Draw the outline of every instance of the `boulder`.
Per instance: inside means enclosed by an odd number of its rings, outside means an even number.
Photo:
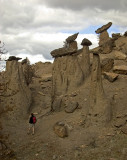
[[[55,57],[55,58],[64,56],[68,55],[72,55],[72,54],[76,53],[77,49],[73,48],[69,48],[71,47],[67,48],[61,48],[53,50],[50,54],[53,56],[51,57]]]
[[[62,122],[57,122],[54,126],[53,128],[56,135],[57,134],[59,137],[64,138],[68,136],[68,132],[66,127],[64,123]]]
[[[81,43],[81,45],[85,46],[89,46],[92,45],[91,41],[87,40],[89,39],[84,38]]]
[[[123,65],[119,66],[114,66],[113,68],[113,72],[120,74],[122,74],[127,75],[127,65]]]
[[[70,100],[66,102],[65,105],[65,112],[69,113],[73,113],[76,109],[78,106],[78,102]]]
[[[71,42],[75,41],[75,40],[77,37],[79,33],[76,33],[72,35],[67,38],[66,41],[67,43],[71,43]]]
[[[118,78],[118,74],[108,72],[104,72],[103,74],[105,79],[106,79],[111,82],[113,82]]]
[[[112,22],[107,23],[109,24],[104,25],[100,28],[99,28],[95,31],[97,34],[101,33],[111,27],[112,23]]]

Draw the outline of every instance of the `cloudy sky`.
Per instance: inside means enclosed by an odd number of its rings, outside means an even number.
[[[92,41],[93,45],[91,46],[93,47],[97,46],[98,40],[95,30],[105,24],[111,21],[113,24],[109,30],[110,35],[113,33],[124,33],[127,29],[127,0],[0,0],[0,40],[4,42],[8,51],[8,55],[5,56],[14,55],[19,56],[23,58],[28,57],[32,63],[39,61],[53,61],[50,52],[55,49],[63,46],[63,41],[69,36],[75,33],[79,32],[79,35],[77,39],[80,48],[81,48],[80,44],[83,38],[87,38]]]

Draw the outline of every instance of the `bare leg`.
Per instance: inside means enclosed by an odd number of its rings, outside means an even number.
[[[33,135],[35,132],[35,125],[33,123],[32,131],[33,129]]]

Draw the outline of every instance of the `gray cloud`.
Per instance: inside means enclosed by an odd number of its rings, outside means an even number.
[[[56,7],[61,8],[66,8],[74,10],[79,10],[89,8],[95,8],[93,7],[99,8],[103,10],[115,9],[120,10],[126,10],[127,6],[127,1],[125,0],[77,0],[79,1],[75,0],[68,0],[70,1],[66,0],[62,1],[58,0],[45,0],[42,2],[46,5],[50,6],[51,7],[58,8]],[[43,1],[39,0],[39,2],[41,2]]]
[[[61,47],[63,42],[67,37],[65,37],[69,35],[64,36],[63,37],[64,33],[72,33],[79,32],[84,33],[83,31],[91,26],[95,26],[94,29],[98,29],[96,27],[100,26],[107,23],[107,22],[112,21],[114,26],[121,29],[124,31],[126,30],[127,18],[126,20],[127,15],[127,11],[125,9],[127,8],[127,4],[126,0],[111,0],[113,1],[105,0],[95,0],[97,1],[89,0],[90,1],[82,0],[63,0],[65,1],[57,0],[24,0],[20,1],[14,0],[0,0],[0,15],[1,19],[0,24],[1,22],[0,29],[0,40],[4,41],[7,49],[11,55],[17,55],[21,53],[26,54],[34,55],[39,54],[43,55],[44,58],[50,60],[52,59],[50,53],[53,49]],[[57,40],[54,35],[54,34],[56,34]],[[63,34],[58,35],[62,32]],[[63,36],[62,38],[59,36]]]

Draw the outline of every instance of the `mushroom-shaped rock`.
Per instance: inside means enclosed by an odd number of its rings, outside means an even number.
[[[72,35],[67,38],[66,41],[67,43],[71,43],[71,42],[75,41],[75,40],[77,37],[79,33],[76,33]]]
[[[10,56],[7,61],[11,61],[16,60],[17,61],[23,59],[18,57],[12,56]]]
[[[91,41],[87,40],[89,39],[84,38],[81,43],[81,45],[85,46],[89,46],[92,45]]]
[[[107,23],[109,24],[104,25],[100,28],[99,28],[95,31],[97,34],[101,33],[109,28],[110,28],[110,27],[112,24],[112,22]]]

